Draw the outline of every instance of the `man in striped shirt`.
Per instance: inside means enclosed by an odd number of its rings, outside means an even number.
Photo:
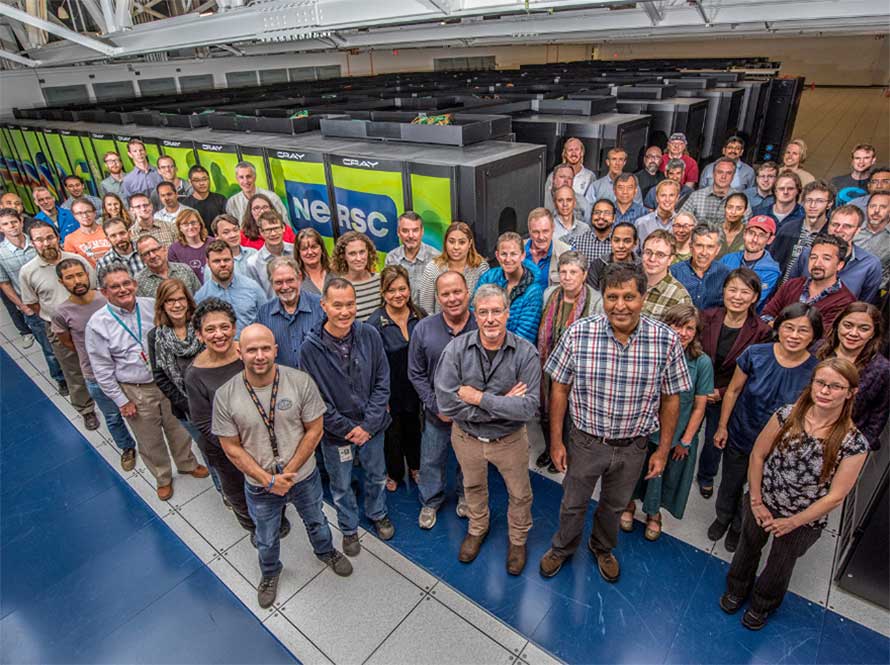
[[[601,476],[603,485],[588,546],[596,558],[600,574],[608,582],[617,582],[621,568],[611,551],[617,546],[619,515],[624,510],[639,479],[647,451],[649,435],[659,430],[659,443],[648,464],[647,480],[662,475],[679,415],[679,393],[690,389],[690,379],[679,338],[670,328],[641,315],[647,284],[646,276],[627,263],[609,266],[603,276],[602,289],[605,315],[580,319],[563,334],[543,369],[552,377],[550,415],[550,456],[558,470],[566,471],[558,530],[540,563],[540,573],[547,578],[557,574],[565,561],[573,555],[580,542],[590,497]],[[570,391],[573,430],[567,439],[562,428]]]

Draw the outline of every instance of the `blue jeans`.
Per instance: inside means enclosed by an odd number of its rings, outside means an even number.
[[[203,450],[198,446],[199,453],[204,466],[207,467],[215,488],[222,495],[222,490],[218,472],[215,468],[208,463],[208,459]],[[179,419],[179,421],[189,433],[196,444],[200,440],[201,434],[199,430],[187,419]]]
[[[102,414],[108,429],[116,446],[122,451],[130,449],[135,449],[136,445],[116,404],[105,395],[98,383],[94,380],[84,378],[87,390]]]
[[[330,478],[330,487],[338,519],[338,525],[344,536],[357,534],[359,521],[358,503],[351,487],[354,460],[340,461],[339,446],[323,439],[321,444],[326,468]],[[381,431],[362,446],[350,445],[353,457],[357,457],[364,471],[365,514],[372,521],[380,520],[387,515],[385,491],[386,474],[383,444],[385,435]]]
[[[60,365],[54,353],[50,342],[47,335],[44,321],[37,315],[26,316],[25,320],[32,333],[40,346],[48,366],[51,377],[58,383],[66,381]]]
[[[439,510],[445,499],[446,478],[449,454],[452,450],[451,441],[451,426],[441,427],[434,425],[427,419],[425,423],[421,439],[421,446],[420,469],[418,486],[421,505]],[[462,471],[458,463],[456,477],[456,486],[458,497],[463,499],[464,491]]]
[[[705,414],[706,419],[704,440],[698,464],[697,479],[698,485],[712,486],[720,466],[723,450],[716,448],[713,443],[713,438],[719,423],[722,401],[715,403],[707,403]]]
[[[245,494],[248,510],[256,526],[256,540],[260,569],[264,578],[277,576],[283,568],[280,558],[280,543],[279,532],[283,511],[287,503],[292,504],[296,509],[306,528],[313,550],[317,557],[322,557],[332,552],[334,548],[331,531],[326,517],[322,509],[323,493],[319,472],[316,468],[309,477],[297,483],[283,497],[273,494],[262,487],[253,485],[245,480]]]

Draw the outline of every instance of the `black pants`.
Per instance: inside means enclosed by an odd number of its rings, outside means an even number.
[[[32,333],[26,322],[23,314],[12,302],[6,295],[4,292],[0,291],[0,297],[12,321],[20,335],[21,336],[31,335]]]
[[[749,454],[728,444],[723,452],[723,463],[721,480],[717,495],[715,507],[718,521],[725,525],[729,525],[730,529],[736,532],[740,532],[742,527],[742,500],[747,477]]]
[[[747,493],[743,498],[744,508],[741,538],[727,577],[727,591],[743,599],[751,594],[750,608],[759,613],[770,612],[779,607],[788,588],[796,561],[816,542],[821,534],[821,528],[802,526],[783,536],[773,539],[765,568],[755,582],[755,577],[763,549],[771,535],[756,523]]]
[[[405,471],[405,461],[410,470],[419,470],[420,463],[421,417],[419,413],[392,413],[392,422],[385,433],[384,444],[384,452],[386,469],[388,477],[399,483],[404,479]]]

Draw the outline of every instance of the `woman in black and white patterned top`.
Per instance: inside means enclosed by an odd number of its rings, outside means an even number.
[[[780,606],[796,562],[817,540],[827,522],[828,513],[840,506],[855,484],[870,448],[867,441],[852,422],[852,411],[859,381],[858,370],[847,360],[835,357],[822,361],[815,368],[812,380],[795,404],[783,406],[771,418],[758,437],[751,454],[748,475],[749,493],[746,497],[741,538],[727,577],[727,590],[720,600],[721,609],[729,613],[736,612],[750,594],[751,603],[742,620],[742,625],[756,631],[765,625],[768,614]],[[771,534],[774,538],[765,569],[754,583],[762,551]]]

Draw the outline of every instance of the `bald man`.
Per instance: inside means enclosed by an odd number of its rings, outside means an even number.
[[[338,575],[347,576],[352,573],[352,566],[346,557],[334,548],[331,531],[322,507],[322,487],[314,452],[322,437],[325,404],[314,381],[303,371],[276,364],[277,347],[272,331],[261,324],[250,324],[242,330],[238,352],[244,364],[244,372],[233,377],[217,391],[214,399],[212,429],[232,463],[244,473],[247,483],[245,493],[249,512],[256,525],[256,540],[261,576],[258,588],[258,602],[261,608],[269,608],[275,601],[282,564],[280,560],[279,530],[283,507],[289,502],[296,508],[305,525],[315,555]]]

